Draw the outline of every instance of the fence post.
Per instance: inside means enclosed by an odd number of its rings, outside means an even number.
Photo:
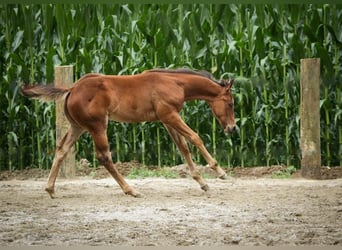
[[[56,142],[59,143],[68,130],[69,126],[69,123],[64,113],[64,99],[56,100]],[[73,68],[72,64],[67,66],[55,66],[54,71],[55,78],[54,85],[57,87],[71,87],[73,83]],[[61,176],[67,178],[71,178],[75,176],[76,163],[75,160],[75,150],[73,146],[65,159],[62,164],[60,174]]]
[[[301,101],[300,105],[301,114],[300,112],[301,122],[300,130],[301,134],[300,137],[301,153],[302,157],[301,162],[301,173],[304,178],[317,179],[321,179],[321,158],[320,135],[320,58],[313,58],[311,59],[301,59],[301,74],[300,78],[301,92]]]

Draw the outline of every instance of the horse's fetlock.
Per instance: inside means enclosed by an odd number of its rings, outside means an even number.
[[[201,177],[198,171],[194,171],[196,172],[192,172],[191,175],[193,179],[197,181],[201,180]]]
[[[217,169],[218,165],[218,163],[219,162],[215,161],[208,166],[212,169]]]

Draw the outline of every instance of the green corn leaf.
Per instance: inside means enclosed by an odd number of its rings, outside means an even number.
[[[23,40],[24,31],[23,30],[19,30],[16,34],[14,40],[12,44],[12,52],[15,52],[21,44]]]

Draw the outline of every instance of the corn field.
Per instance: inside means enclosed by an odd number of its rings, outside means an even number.
[[[231,4],[227,5],[206,4],[180,5],[173,4],[131,5],[107,5],[63,4],[29,5],[0,5],[0,108],[1,112],[0,127],[0,169],[23,169],[27,167],[49,168],[52,161],[55,147],[55,104],[28,100],[19,94],[20,87],[25,83],[50,83],[54,81],[54,65],[74,65],[75,81],[86,73],[93,72],[122,75],[139,73],[148,69],[158,67],[168,68],[185,67],[208,70],[217,78],[235,77],[234,91],[237,132],[229,137],[225,135],[204,101],[187,102],[181,114],[187,123],[200,135],[208,149],[222,166],[230,167],[241,166],[263,166],[277,164],[300,167],[299,107],[300,99],[300,58],[321,58],[321,145],[322,165],[342,166],[342,5],[330,5],[326,4],[266,5]],[[148,123],[130,124],[110,122],[108,132],[114,161],[125,161],[136,160],[147,165],[176,165],[183,161],[161,123]],[[85,133],[76,144],[77,158],[86,158],[95,165],[96,161],[90,136]],[[205,163],[196,149],[192,148],[194,159],[199,163]]]

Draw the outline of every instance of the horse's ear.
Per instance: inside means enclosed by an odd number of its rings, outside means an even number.
[[[225,80],[226,86],[226,92],[229,92],[231,89],[234,83],[234,80],[232,79],[227,79],[229,80]]]

